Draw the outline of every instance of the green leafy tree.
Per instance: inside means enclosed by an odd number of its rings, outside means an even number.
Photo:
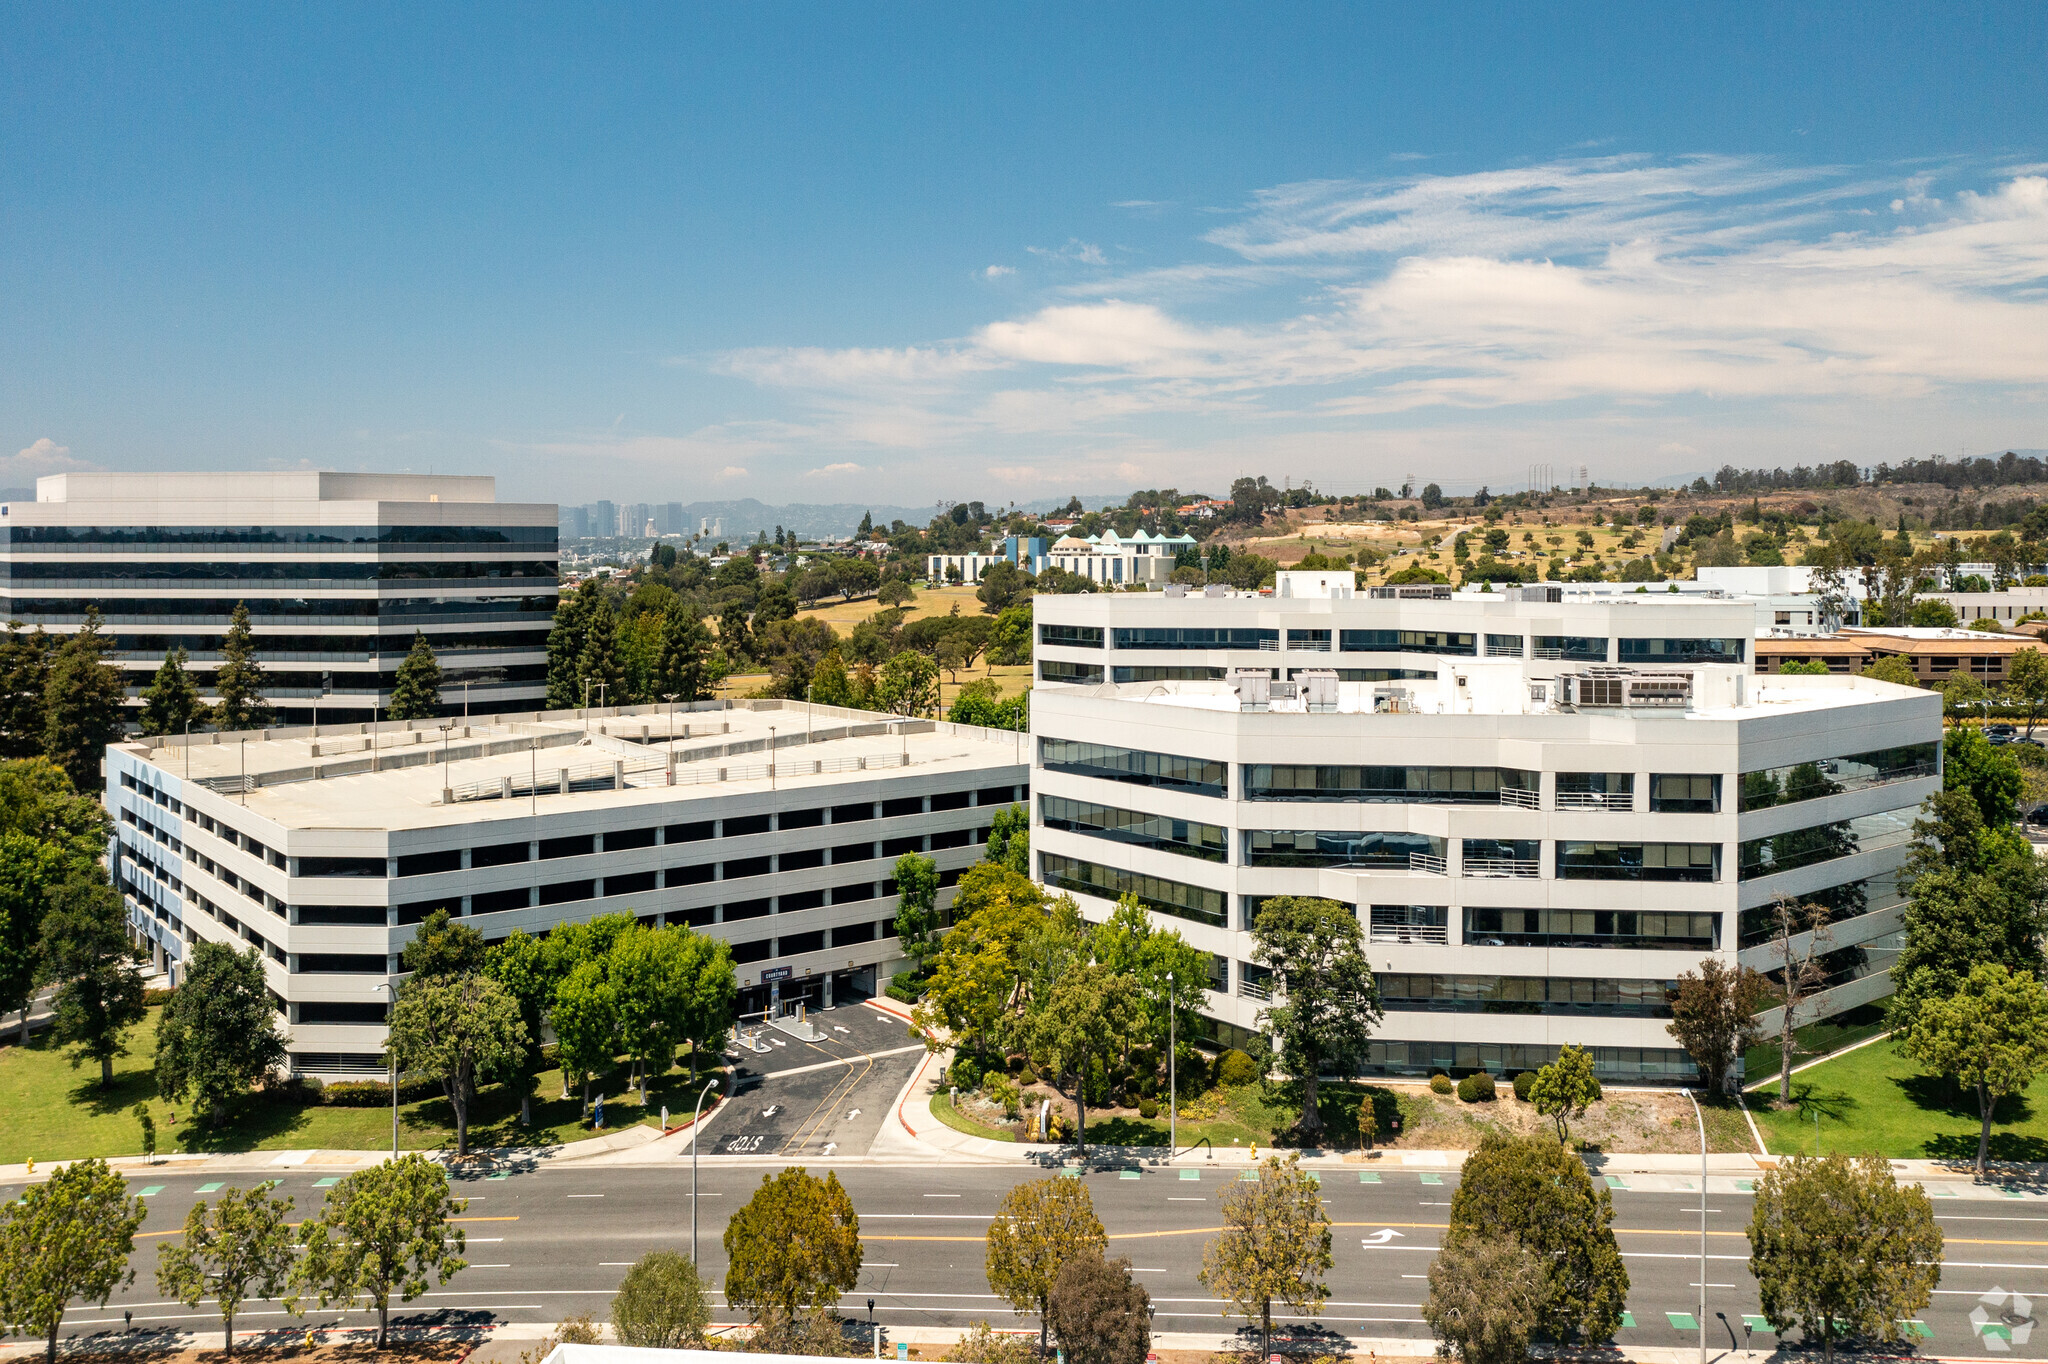
[[[394,721],[432,718],[439,714],[442,707],[440,692],[442,669],[423,632],[418,629],[408,654],[397,669],[386,716]]]
[[[1136,981],[1098,962],[1084,963],[1071,962],[1041,995],[1035,992],[1024,1025],[1025,1046],[1034,1063],[1052,1072],[1060,1091],[1075,1102],[1077,1118],[1076,1145],[1084,1150],[1090,1073],[1124,1053],[1142,1020],[1142,1006]]]
[[[1096,958],[1115,973],[1127,975],[1135,982],[1142,1019],[1141,1033],[1144,1043],[1163,1045],[1173,1036],[1185,1038],[1199,1034],[1210,967],[1210,957],[1188,943],[1177,931],[1156,926],[1133,894],[1122,897],[1109,919],[1093,928],[1089,945]],[[1170,1015],[1178,1022],[1170,1028]]]
[[[679,1349],[702,1345],[712,1312],[709,1287],[689,1260],[673,1251],[657,1250],[647,1253],[631,1267],[611,1305],[611,1320],[621,1345],[651,1349]]]
[[[100,788],[104,747],[122,737],[126,688],[120,670],[105,661],[106,640],[101,633],[101,617],[97,607],[88,607],[80,630],[57,647],[51,659],[42,707],[44,718],[43,751],[68,774],[75,789],[94,792]]]
[[[1376,983],[1363,951],[1358,915],[1348,907],[1328,899],[1287,896],[1266,900],[1253,925],[1253,959],[1273,971],[1273,1002],[1258,1012],[1258,1023],[1301,1088],[1301,1113],[1297,1132],[1305,1144],[1314,1144],[1324,1127],[1318,1105],[1318,1076],[1326,1067],[1345,1072],[1366,1052],[1373,1027],[1382,1017]]]
[[[711,1057],[714,1065],[723,1041],[735,1022],[737,981],[730,944],[724,940],[693,932],[686,927],[673,925],[667,931],[675,935],[681,945],[683,990],[677,1001],[681,1010],[674,1024],[677,1036],[691,1044],[691,1074],[695,1077],[701,1059]]]
[[[1665,1030],[1684,1047],[1697,1066],[1709,1093],[1720,1096],[1737,1057],[1762,1034],[1755,1015],[1770,997],[1769,980],[1749,967],[1726,964],[1715,958],[1705,958],[1697,971],[1678,976],[1676,994],[1671,1003],[1672,1021]]]
[[[580,661],[586,637],[589,617],[595,605],[601,598],[601,588],[595,579],[588,579],[574,590],[559,597],[548,638],[547,651],[548,664],[546,706],[552,710],[569,710],[581,706],[581,686]]]
[[[592,1075],[610,1069],[616,1056],[618,1013],[615,995],[599,960],[587,960],[577,963],[562,980],[556,991],[550,1017],[558,1040],[557,1057],[566,1084],[571,1075],[581,1076],[584,1108],[588,1108]]]
[[[1556,1341],[1600,1342],[1620,1327],[1630,1282],[1611,1228],[1613,1209],[1609,1190],[1594,1185],[1584,1163],[1556,1142],[1489,1131],[1468,1159],[1452,1204],[1444,1246],[1517,1240],[1546,1272],[1537,1311],[1537,1329]]]
[[[137,1102],[130,1111],[139,1122],[141,1141],[147,1164],[153,1164],[157,1145],[157,1131],[154,1119],[146,1102]]]
[[[1799,660],[1795,659],[1782,662],[1778,669],[1780,675],[1801,675],[1824,676],[1830,673],[1826,663],[1819,659]],[[1879,680],[1894,680],[1888,677]],[[1911,665],[1907,665],[1909,673]]]
[[[77,1298],[104,1306],[116,1290],[134,1279],[128,1264],[135,1234],[148,1211],[140,1199],[126,1197],[126,1182],[102,1159],[92,1158],[60,1166],[45,1183],[29,1185],[18,1201],[0,1208],[0,1320],[13,1332],[31,1332],[44,1338],[46,1364],[55,1364],[57,1335],[67,1303]]]
[[[100,868],[78,868],[50,893],[39,953],[45,977],[59,983],[55,1003],[55,1034],[59,1042],[72,1047],[71,1062],[74,1068],[89,1060],[100,1064],[100,1088],[111,1086],[113,1060],[128,1053],[123,1034],[145,1018],[139,951],[128,940],[121,902]]]
[[[164,660],[149,686],[143,693],[143,708],[140,719],[141,732],[146,735],[180,735],[190,723],[203,722],[205,707],[187,669],[188,655],[183,646],[166,652]]]
[[[154,1068],[159,1095],[177,1101],[192,1093],[195,1121],[204,1126],[218,1120],[247,1094],[255,1080],[285,1065],[286,1055],[260,957],[253,947],[241,954],[225,944],[201,941],[192,950],[182,986],[170,996],[159,1021]]]
[[[2033,729],[2044,708],[2048,708],[2048,653],[2038,648],[2023,648],[2015,652],[2009,664],[2005,688],[2006,698],[2025,712],[2025,736],[2031,739]]]
[[[80,795],[62,768],[44,757],[0,762],[0,833],[14,832],[54,844],[69,863],[95,866],[104,855],[111,824],[95,787]]]
[[[1902,1050],[1934,1072],[1953,1077],[1976,1092],[1980,1110],[1980,1135],[1974,1170],[1980,1179],[1985,1174],[1992,1122],[2000,1100],[2024,1092],[2048,1066],[2048,988],[2030,974],[2015,974],[1999,963],[1975,965],[1956,993],[1923,1001]]]
[[[612,707],[626,704],[628,700],[624,667],[619,647],[617,618],[609,602],[599,597],[588,614],[582,651],[577,661],[581,694],[588,700],[579,700],[579,705]]]
[[[1870,1335],[1891,1343],[1902,1340],[1901,1324],[1925,1309],[1938,1282],[1945,1241],[1926,1192],[1918,1186],[1899,1187],[1884,1157],[1792,1156],[1757,1180],[1748,1232],[1751,1250],[1748,1267],[1757,1282],[1762,1313],[1780,1335],[1798,1326],[1809,1346],[1818,1335],[1825,1360],[1832,1361],[1835,1339]]]
[[[1029,837],[1030,819],[1028,810],[1019,803],[998,809],[993,815],[984,854],[984,860],[1002,865],[1021,875],[1029,876]]]
[[[850,1197],[831,1172],[822,1182],[798,1166],[764,1178],[760,1188],[729,1222],[722,1241],[729,1261],[724,1291],[727,1302],[746,1311],[757,1321],[769,1315],[789,1323],[803,1310],[828,1309],[857,1284],[863,1257],[858,1218]]]
[[[988,651],[989,660],[997,665],[1010,666],[1029,665],[1033,655],[1033,620],[1031,607],[1027,601],[1004,608],[997,616]]]
[[[1064,1263],[1053,1286],[1047,1314],[1067,1364],[1144,1364],[1151,1349],[1151,1300],[1146,1290],[1134,1280],[1128,1258],[1108,1261],[1099,1251],[1073,1257]]]
[[[76,867],[59,845],[12,829],[0,834],[0,1013],[19,1012],[19,1043],[25,1047],[28,1040],[28,1018],[41,970],[40,946],[49,893]]]
[[[1321,1186],[1300,1168],[1298,1155],[1290,1155],[1286,1162],[1270,1156],[1258,1170],[1257,1182],[1233,1182],[1221,1199],[1224,1231],[1206,1245],[1198,1278],[1211,1293],[1221,1297],[1260,1331],[1262,1356],[1270,1355],[1272,1305],[1277,1301],[1302,1316],[1319,1314],[1329,1294],[1324,1277],[1333,1265],[1331,1224],[1321,1202]]]
[[[224,1327],[224,1357],[232,1359],[235,1316],[245,1301],[277,1298],[286,1289],[296,1258],[296,1237],[286,1219],[293,1207],[293,1199],[271,1197],[268,1182],[250,1191],[227,1189],[212,1210],[202,1199],[188,1213],[181,1242],[160,1245],[157,1279],[160,1292],[193,1309],[210,1299],[218,1304]]]
[[[1861,671],[1861,676],[1891,684],[1919,688],[1920,682],[1911,662],[1902,655],[1890,655],[1875,661]],[[1805,670],[1822,676],[1827,672],[1826,664],[1818,660],[1811,660]],[[1782,672],[1792,672],[1792,664],[1781,668]],[[1820,664],[1817,669],[1811,665]]]
[[[935,902],[939,886],[939,873],[935,861],[920,854],[907,853],[898,858],[894,871],[899,900],[894,925],[904,953],[921,971],[937,947],[939,920]]]
[[[1050,1325],[1050,1300],[1063,1265],[1087,1255],[1102,1256],[1108,1242],[1086,1186],[1079,1181],[1054,1177],[1015,1184],[1004,1196],[986,1234],[985,1273],[990,1289],[1021,1314],[1036,1313],[1041,1321],[1040,1351],[1045,1352]]]
[[[485,968],[488,952],[481,935],[473,927],[452,916],[446,909],[437,909],[428,913],[415,929],[414,936],[401,951],[400,962],[401,971],[420,977],[437,978],[472,974]]]
[[[516,1000],[498,982],[480,974],[438,977],[412,977],[400,990],[389,1033],[399,1068],[440,1080],[446,1087],[455,1115],[457,1158],[466,1156],[471,1100],[480,1078],[515,1070],[528,1042]]]
[[[1547,1286],[1542,1264],[1512,1236],[1495,1238],[1469,1237],[1444,1245],[1431,1263],[1428,1275],[1429,1290],[1420,1312],[1444,1351],[1467,1364],[1525,1364]]]
[[[1557,1124],[1557,1139],[1562,1142],[1571,1140],[1571,1125],[1585,1115],[1586,1109],[1600,1101],[1600,1081],[1593,1075],[1593,1055],[1583,1047],[1576,1047],[1568,1042],[1557,1051],[1557,1059],[1536,1072],[1536,1081],[1529,1089],[1529,1102],[1536,1106],[1536,1111]]]
[[[377,1350],[386,1347],[391,1299],[408,1302],[466,1268],[464,1229],[451,1223],[468,1205],[451,1196],[444,1167],[415,1152],[350,1174],[329,1190],[320,1212],[301,1227],[305,1251],[292,1276],[294,1293],[285,1306],[296,1314],[305,1298],[314,1298],[322,1309],[338,1301],[351,1309],[361,1302],[378,1310]]]
[[[642,1108],[647,1107],[647,1088],[650,1072],[664,1074],[672,1066],[675,1049],[684,1039],[690,992],[690,963],[681,930],[650,929],[637,925],[613,945],[606,971],[613,988],[619,1022],[619,1039],[627,1056],[638,1066]]]
[[[554,960],[542,941],[516,929],[507,938],[488,948],[483,972],[502,985],[518,1007],[525,1037],[519,1063],[522,1126],[532,1124],[532,1099],[544,1061],[541,1040],[549,1006],[560,978],[554,968]]]
[[[709,699],[721,678],[713,665],[714,639],[700,617],[677,600],[663,614],[653,691],[655,697],[675,696],[680,702]]]
[[[229,731],[260,729],[272,724],[274,711],[262,695],[262,669],[257,660],[249,613],[245,603],[238,602],[230,618],[230,625],[221,647],[221,662],[216,672],[214,691],[217,699],[211,717],[220,730]]]
[[[8,621],[4,640],[0,640],[0,758],[17,759],[42,755],[46,728],[44,706],[53,644],[41,626],[27,632],[18,621]]]
[[[877,678],[875,700],[880,707],[890,713],[909,716],[924,716],[936,713],[938,701],[938,672],[934,660],[918,652],[906,650],[888,659],[883,665]]]
[[[1950,725],[1943,735],[1943,791],[1967,793],[1976,805],[1985,827],[1998,830],[2014,823],[2025,782],[2019,763],[2010,753],[1992,745],[1976,726]]]

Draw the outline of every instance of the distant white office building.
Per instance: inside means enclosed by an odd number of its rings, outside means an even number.
[[[184,647],[200,690],[208,695],[231,613],[247,605],[267,697],[287,720],[311,719],[316,704],[327,719],[362,718],[387,705],[397,667],[422,631],[444,667],[443,698],[485,710],[539,702],[545,691],[545,641],[558,593],[558,510],[553,503],[499,503],[492,477],[307,472],[59,474],[38,479],[37,501],[0,504],[0,609],[6,617],[59,634],[76,631],[90,605],[102,612],[116,663],[135,698],[171,648]]]
[[[193,945],[206,940],[258,948],[288,1035],[292,1069],[326,1078],[382,1073],[386,986],[418,921],[443,908],[491,941],[620,912],[650,924],[683,923],[733,944],[741,1011],[850,1001],[876,993],[905,962],[895,931],[894,860],[910,851],[931,856],[941,869],[941,908],[962,871],[980,859],[995,808],[1028,799],[1026,741],[1008,732],[784,702],[706,703],[688,706],[488,716],[445,730],[430,722],[335,726],[109,746],[105,800],[117,823],[110,864],[135,936],[177,980]]]
[[[1542,589],[1490,597],[1316,595],[1284,578],[1276,595],[1122,594],[1034,598],[1040,680],[1034,694],[1033,852],[1046,885],[1074,893],[1090,919],[1102,919],[1126,893],[1211,956],[1210,1015],[1218,1041],[1242,1041],[1271,992],[1268,973],[1253,960],[1251,925],[1267,897],[1312,894],[1355,908],[1387,1011],[1364,1070],[1391,1076],[1485,1069],[1504,1076],[1543,1065],[1567,1042],[1591,1048],[1602,1077],[1619,1082],[1688,1083],[1697,1072],[1666,1031],[1675,979],[1707,958],[1772,966],[1772,904],[1782,894],[1832,907],[1826,986],[1801,1019],[1828,1017],[1886,996],[1904,913],[1896,881],[1920,801],[1939,787],[1940,697],[1854,677],[1753,677],[1748,667],[1754,609],[1749,602],[1681,599],[1549,600]]]
[[[1106,586],[1163,585],[1171,580],[1177,550],[1194,547],[1193,537],[1156,535],[1140,529],[1133,537],[1121,538],[1113,531],[1090,537],[1065,536],[1048,547],[1043,537],[1006,537],[1002,550],[992,554],[936,554],[927,556],[927,580],[934,583],[953,581],[979,583],[989,567],[1007,561],[1034,575],[1054,567]]]

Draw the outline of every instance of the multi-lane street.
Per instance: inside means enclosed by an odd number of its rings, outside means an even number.
[[[469,1268],[406,1308],[401,1319],[413,1324],[548,1322],[588,1308],[603,1313],[629,1263],[652,1248],[690,1250],[689,1162],[667,1167],[547,1167],[460,1179]],[[841,1303],[848,1316],[862,1318],[872,1296],[877,1320],[892,1327],[962,1325],[983,1317],[999,1325],[1029,1325],[991,1295],[983,1276],[983,1235],[1002,1193],[1018,1180],[1045,1176],[1031,1168],[838,1166],[860,1215],[866,1259],[860,1283]],[[1330,1302],[1313,1324],[1354,1338],[1423,1336],[1419,1312],[1430,1255],[1439,1243],[1457,1175],[1352,1167],[1326,1170],[1322,1185],[1336,1233]],[[2033,1339],[2034,1300],[2048,1297],[2048,1200],[2031,1195],[2008,1199],[1958,1199],[1938,1207],[1949,1251],[1940,1291],[1924,1315],[1927,1349],[1943,1353],[2040,1355],[2047,1341]],[[1157,1331],[1215,1333],[1230,1327],[1195,1277],[1203,1246],[1218,1224],[1218,1202],[1239,1172],[1210,1168],[1099,1170],[1084,1175],[1116,1255],[1126,1256],[1157,1304]],[[1697,1342],[1690,1316],[1698,1294],[1698,1193],[1616,1189],[1616,1230],[1632,1281],[1623,1345],[1679,1347]],[[154,1286],[155,1249],[214,1182],[166,1174],[131,1182],[151,1210],[136,1257],[137,1283],[108,1306],[75,1308],[66,1326],[72,1336],[120,1329],[131,1311],[137,1328],[217,1329],[217,1317],[167,1302]],[[1709,1342],[1718,1348],[1744,1344],[1743,1316],[1757,1312],[1754,1286],[1746,1270],[1748,1196],[1717,1176],[1707,1198]],[[775,1164],[708,1156],[702,1162],[700,1262],[715,1283],[725,1268],[720,1238],[728,1217]],[[284,1170],[280,1186],[304,1213],[319,1204],[324,1175]],[[275,1303],[244,1311],[245,1330],[294,1324]],[[1772,1347],[1769,1329],[1753,1322],[1758,1350]],[[309,1322],[365,1321],[326,1311]]]

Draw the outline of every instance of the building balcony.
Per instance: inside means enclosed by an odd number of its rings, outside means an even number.
[[[1532,859],[1475,858],[1464,860],[1461,866],[1461,876],[1468,878],[1497,879],[1537,879],[1540,875],[1540,861]]]

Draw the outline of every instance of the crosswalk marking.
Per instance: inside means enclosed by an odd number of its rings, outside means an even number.
[[[1193,1169],[1182,1169],[1179,1173],[1180,1180],[1184,1182],[1199,1182],[1200,1178],[1200,1172]]]
[[[1423,1173],[1420,1177],[1420,1182],[1425,1185],[1441,1185],[1443,1181],[1441,1175],[1434,1173]]]
[[[1359,1175],[1359,1183],[1364,1184],[1381,1184],[1381,1176],[1376,1172],[1361,1172]]]
[[[340,1182],[338,1177],[325,1177],[315,1181],[313,1187],[318,1188],[326,1188],[331,1187]]]
[[[150,1197],[161,1193],[165,1186],[161,1185],[151,1185],[138,1190],[136,1196],[141,1197]]]
[[[1699,1329],[1699,1324],[1697,1320],[1691,1313],[1681,1312],[1666,1312],[1667,1319],[1673,1328],[1686,1331],[1695,1331]]]
[[[208,1194],[220,1190],[223,1186],[223,1182],[209,1182],[198,1187],[195,1193],[202,1194]]]

